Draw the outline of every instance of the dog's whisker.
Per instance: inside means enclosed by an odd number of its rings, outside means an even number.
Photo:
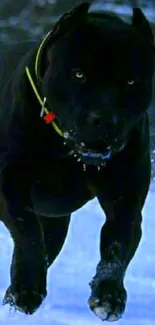
[[[79,158],[76,160],[79,162],[82,160]]]
[[[72,150],[68,153],[68,155],[72,155],[76,152],[73,150]]]
[[[64,138],[67,139],[69,138],[69,133],[67,132],[64,133]]]

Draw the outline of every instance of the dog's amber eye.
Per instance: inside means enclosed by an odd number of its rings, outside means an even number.
[[[75,73],[76,78],[81,79],[83,78],[83,73],[79,71],[77,73],[76,71],[76,75]]]
[[[85,82],[86,80],[85,74],[79,69],[73,69],[72,72],[72,78],[77,81],[81,82]]]
[[[132,80],[128,80],[128,85],[134,85],[135,81],[131,79]]]

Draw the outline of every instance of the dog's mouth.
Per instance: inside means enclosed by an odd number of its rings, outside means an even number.
[[[77,141],[74,137],[67,132],[66,131],[64,135],[65,139],[64,144],[68,146],[70,148],[69,155],[72,156],[77,159],[78,162],[82,162],[84,170],[85,170],[87,165],[90,165],[97,166],[97,167],[99,171],[102,166],[106,166],[107,162],[111,159],[114,154],[121,152],[124,148],[127,142],[116,139],[115,138],[111,145],[106,145],[104,141],[101,141],[89,143]]]

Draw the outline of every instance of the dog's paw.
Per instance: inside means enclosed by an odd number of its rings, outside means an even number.
[[[92,292],[88,302],[90,309],[103,321],[108,321],[110,322],[119,320],[122,316],[123,312],[124,312],[127,298],[127,294],[125,289],[122,284],[118,283],[119,282],[115,279],[104,279],[106,280],[100,282],[94,283],[92,282],[90,285],[92,289]]]
[[[10,306],[14,308],[14,309],[26,314],[33,314],[39,307],[45,298],[47,293],[46,292],[40,293],[30,288],[26,290],[20,290],[20,292],[19,292],[12,290],[11,285],[7,290],[4,297],[3,301],[3,305],[9,304]]]

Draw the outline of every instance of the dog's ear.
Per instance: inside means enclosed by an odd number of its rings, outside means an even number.
[[[86,15],[91,4],[92,3],[85,2],[75,7],[69,12],[63,15],[60,19],[56,24],[53,29],[52,34],[52,39],[54,40],[58,39],[61,35],[65,35],[66,32],[73,29],[75,25],[79,22],[82,22],[85,16]]]
[[[132,27],[133,26],[142,34],[144,38],[149,40],[152,44],[153,42],[153,33],[152,33],[150,25],[148,21],[140,8],[133,8]]]

